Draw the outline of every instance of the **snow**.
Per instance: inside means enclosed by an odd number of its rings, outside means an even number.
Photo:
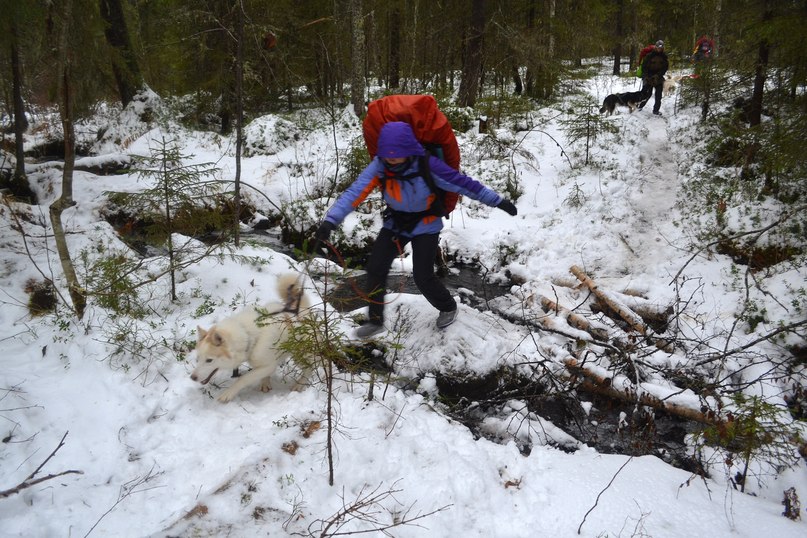
[[[807,523],[782,517],[782,493],[790,487],[807,497],[805,463],[749,486],[753,494],[738,492],[716,465],[707,480],[655,458],[598,453],[514,399],[480,424],[481,437],[447,415],[438,400],[438,374],[464,371],[478,376],[551,358],[558,370],[567,340],[462,304],[457,322],[443,331],[433,329],[436,313],[419,294],[391,293],[388,319],[401,323],[395,374],[417,381],[406,386],[378,379],[369,401],[367,375],[341,376],[335,383],[334,484],[329,486],[324,387],[318,382],[297,393],[279,379],[270,394],[248,389],[227,405],[214,398],[231,381],[223,376],[206,388],[189,379],[194,357],[176,354],[181,343],[194,342],[196,325],[207,327],[247,305],[275,299],[274,276],[293,268],[319,274],[339,269],[321,259],[307,267],[270,248],[246,241],[237,253],[244,258],[209,258],[180,272],[177,304],[168,301],[166,283],[160,280],[141,291],[153,312],[143,320],[125,321],[91,304],[81,325],[65,313],[31,318],[26,307],[25,282],[47,275],[65,287],[53,245],[43,239],[49,231],[47,207],[59,194],[60,167],[33,164],[28,168],[41,200],[22,221],[29,236],[24,243],[7,208],[2,211],[2,308],[0,312],[0,415],[4,440],[0,449],[0,491],[17,486],[47,460],[37,477],[74,470],[0,499],[2,536],[265,536],[320,535],[335,514],[359,500],[369,501],[365,521],[350,516],[337,522],[343,532],[366,531],[404,521],[388,531],[399,537],[586,537],[805,536]],[[441,236],[445,247],[492,270],[488,276],[497,282],[519,281],[499,304],[500,311],[540,311],[540,294],[570,306],[580,302],[575,290],[557,283],[575,281],[568,269],[577,264],[607,290],[636,290],[660,308],[674,303],[677,294],[694,299],[681,328],[688,336],[715,338],[720,349],[742,302],[729,259],[705,253],[688,262],[697,243],[692,230],[680,225],[679,197],[695,156],[683,133],[695,128],[700,109],[674,109],[675,95],[665,96],[661,118],[621,110],[610,119],[619,131],[593,146],[598,167],[569,169],[581,161],[581,149],[567,143],[557,121],[536,115],[536,130],[499,134],[521,144],[511,163],[479,150],[482,135],[459,133],[466,166],[480,180],[502,192],[507,171],[515,173],[521,190],[517,217],[464,200]],[[242,179],[276,201],[295,201],[335,174],[335,149],[345,150],[360,133],[360,123],[345,109],[334,130],[313,118],[259,118],[248,128],[250,156],[243,160]],[[188,133],[175,126],[146,128],[138,122],[143,106],[160,109],[154,94],[103,124],[106,128],[87,167],[147,154],[151,143],[172,133],[195,163],[215,163],[224,178],[234,175],[233,140],[209,133]],[[99,176],[77,171],[74,184],[77,205],[64,213],[72,253],[98,252],[97,245],[127,254],[129,250],[100,216],[108,191],[133,191],[145,186],[136,175]],[[654,378],[641,383],[641,390],[684,406],[700,406],[697,396]],[[599,75],[588,83],[592,103],[610,92],[634,90],[627,79]],[[770,278],[767,285],[776,292],[804,285],[804,271],[793,267]],[[368,219],[355,213],[341,228],[348,235]],[[662,353],[651,360],[684,364],[686,356]],[[778,388],[760,385],[751,389],[780,400]],[[121,342],[139,342],[145,347],[114,353]],[[337,320],[346,333],[354,326],[350,315]],[[576,331],[557,318],[554,326],[569,335]],[[257,205],[271,211],[262,196],[247,192]],[[771,303],[772,320],[788,311]],[[670,285],[682,268],[683,289]],[[732,347],[756,337],[739,333]],[[157,258],[146,260],[146,269],[162,266]],[[395,267],[405,272],[412,268],[405,258]]]

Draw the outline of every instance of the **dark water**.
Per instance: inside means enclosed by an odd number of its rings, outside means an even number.
[[[462,302],[480,310],[488,310],[487,301],[505,294],[509,291],[509,285],[493,284],[485,281],[474,266],[455,264],[449,266],[436,267],[436,271],[444,284],[453,295],[459,295]],[[354,277],[350,277],[339,283],[330,295],[328,302],[339,311],[351,311],[366,304],[360,298],[363,288],[363,275],[359,269]],[[242,235],[243,241],[252,240],[265,244],[278,251],[300,261],[300,252],[282,242],[279,231],[267,230],[247,233]],[[391,272],[387,284],[388,291],[416,294],[420,293],[415,284],[411,274]],[[311,275],[314,279],[317,275]]]

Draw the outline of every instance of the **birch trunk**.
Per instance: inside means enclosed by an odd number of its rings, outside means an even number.
[[[654,336],[652,330],[645,325],[641,317],[626,306],[607,293],[599,289],[598,285],[585,274],[581,269],[576,266],[572,266],[570,270],[580,281],[588,287],[595,296],[614,311],[636,331],[644,336],[650,337],[655,345],[660,349],[668,352],[672,351],[672,344]]]
[[[641,388],[636,386],[620,387],[614,386],[611,378],[606,377],[587,369],[572,358],[564,359],[564,366],[572,373],[585,378],[578,386],[583,390],[619,400],[651,407],[679,417],[709,425],[713,425],[722,421],[712,414],[664,401],[647,393],[641,392]]]
[[[75,205],[72,194],[73,175],[75,159],[75,133],[73,121],[72,89],[71,84],[71,62],[68,49],[68,41],[69,23],[72,12],[72,0],[64,0],[62,22],[63,26],[59,41],[59,53],[60,85],[59,89],[60,107],[60,113],[64,134],[65,156],[62,183],[62,192],[60,197],[50,206],[49,210],[57,251],[73,305],[74,312],[79,319],[83,318],[86,305],[86,296],[77,278],[67,243],[66,236],[61,218],[63,211]]]

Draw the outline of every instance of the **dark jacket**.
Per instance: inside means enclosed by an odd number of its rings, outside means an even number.
[[[653,85],[657,85],[663,83],[663,78],[669,67],[669,63],[667,55],[662,51],[653,50],[646,55],[642,63],[642,76],[644,81]]]
[[[712,55],[714,44],[713,40],[703,35],[696,44],[693,54],[692,59],[694,62],[698,62],[709,59]]]

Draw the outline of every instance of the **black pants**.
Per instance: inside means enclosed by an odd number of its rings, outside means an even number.
[[[407,243],[412,242],[413,275],[416,286],[432,306],[441,311],[452,311],[457,308],[456,303],[450,293],[434,273],[434,262],[439,246],[439,234],[420,235],[410,238],[399,236],[387,228],[382,228],[374,244],[366,267],[367,277],[365,289],[369,297],[369,318],[371,322],[382,323],[383,318],[387,279],[392,263]]]
[[[653,112],[659,112],[660,110],[661,103],[663,91],[663,82],[653,87],[655,91],[654,100]]]
[[[642,90],[641,90],[643,94],[648,100],[655,89],[653,112],[660,112],[660,109],[663,91],[663,76],[654,75],[643,81],[644,83]],[[662,79],[660,83],[654,84],[658,79]]]

